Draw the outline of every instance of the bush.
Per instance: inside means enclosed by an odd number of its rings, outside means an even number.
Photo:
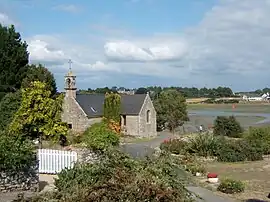
[[[187,169],[185,170],[193,174],[194,176],[198,171],[198,173],[205,174],[206,172],[206,170],[205,165],[204,167],[201,163],[197,162],[192,162],[194,163],[190,163],[186,164],[185,168]]]
[[[159,157],[142,161],[132,159],[125,154],[119,151],[110,149],[101,155],[100,160],[94,164],[77,164],[74,168],[63,170],[58,176],[58,178],[55,183],[57,190],[54,195],[46,198],[47,199],[38,201],[49,201],[53,199],[57,202],[63,201],[67,202],[78,201],[76,202],[107,201],[136,201],[140,202],[147,201],[162,201],[166,202],[173,201],[183,201],[187,202],[192,201],[190,194],[184,187],[183,182],[185,176],[179,175],[180,169],[173,161],[170,156],[163,154]]]
[[[205,134],[201,134],[190,140],[189,144],[188,149],[187,149],[189,153],[194,153],[199,156],[203,156],[206,157],[211,156],[215,156],[220,143],[222,141],[221,138],[218,138],[212,135],[212,134],[207,133]]]
[[[115,146],[119,145],[120,138],[119,138],[118,134],[111,130],[105,122],[99,122],[101,123],[96,123],[89,127],[84,133],[82,142],[84,142],[88,148],[89,148],[95,151],[102,151],[112,146]]]
[[[242,137],[242,134],[243,130],[241,127],[240,123],[236,120],[234,116],[226,117],[222,116],[218,116],[215,121],[214,124],[214,129],[213,133],[216,135],[228,136],[229,137],[238,138]]]
[[[7,173],[13,174],[15,173],[28,171],[29,168],[31,168],[35,167],[37,162],[36,155],[34,148],[34,144],[31,141],[25,140],[20,137],[8,136],[7,134],[1,133],[0,134],[0,171],[9,172]]]
[[[230,162],[249,161],[263,160],[262,153],[263,155],[262,150],[255,145],[248,142],[244,140],[225,140],[221,145],[217,152],[217,160],[223,162]]]
[[[245,139],[250,143],[257,146],[258,147],[260,147],[265,155],[270,154],[270,127],[263,127],[259,128],[249,128],[249,129],[248,133],[244,136],[244,140]]]
[[[186,149],[188,145],[188,143],[182,140],[178,139],[171,139],[163,141],[160,146],[161,150],[162,150],[175,154],[186,154]]]
[[[15,114],[19,108],[21,103],[21,91],[18,91],[14,93],[7,93],[3,98],[0,103],[0,131],[2,131],[6,129],[13,119]]]
[[[221,182],[217,189],[218,191],[228,194],[232,194],[244,192],[245,187],[243,182],[237,180],[229,179],[224,179],[226,180],[221,180]]]

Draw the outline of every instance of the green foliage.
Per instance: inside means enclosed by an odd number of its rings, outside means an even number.
[[[218,100],[214,98],[209,98],[211,99],[208,99],[204,101],[203,102],[203,103],[214,104],[230,104],[239,103],[239,100],[235,99],[225,100],[227,99],[218,99]]]
[[[186,148],[188,145],[188,143],[182,140],[178,139],[168,139],[170,140],[166,140],[161,143],[160,148],[162,150],[175,154],[186,154]]]
[[[104,117],[108,120],[112,120],[118,123],[120,123],[120,119],[121,103],[121,96],[115,93],[108,93],[105,95],[104,108]]]
[[[26,77],[23,79],[22,84],[22,88],[27,88],[31,87],[31,83],[34,81],[39,81],[47,84],[48,90],[50,90],[52,96],[56,94],[57,90],[55,79],[52,73],[46,68],[40,64],[36,65],[32,65],[34,64],[30,65],[29,66]]]
[[[99,122],[101,123],[96,123],[89,127],[84,133],[82,142],[84,142],[88,148],[90,148],[95,151],[97,150],[102,151],[107,149],[112,146],[117,146],[119,143],[119,136],[115,132],[111,130],[106,122]]]
[[[147,94],[148,90],[148,89],[141,87],[142,88],[138,88],[135,93],[136,94]]]
[[[53,199],[58,202],[62,201],[69,202],[75,201],[79,202],[104,201],[136,201],[140,202],[147,201],[151,201],[155,202],[162,201],[166,202],[173,201],[180,201],[187,202],[192,201],[190,194],[183,186],[183,180],[187,177],[180,172],[180,168],[174,163],[170,156],[164,155],[163,154],[159,157],[142,161],[132,159],[125,154],[117,150],[110,150],[99,157],[101,158],[98,162],[91,164],[77,164],[74,168],[63,170],[58,176],[58,178],[55,183],[57,190],[52,197],[45,200],[40,200],[39,202]]]
[[[213,132],[215,135],[219,135],[231,137],[238,138],[242,136],[243,129],[241,128],[240,123],[236,120],[234,116],[226,117],[222,116],[218,116],[215,121],[214,124],[214,130]]]
[[[54,99],[51,98],[51,93],[45,83],[36,81],[32,83],[31,88],[27,88],[22,90],[22,100],[21,105],[9,127],[9,132],[12,134],[25,134],[31,138],[36,138],[42,136],[44,139],[49,138],[55,138],[55,140],[58,140],[60,135],[66,135],[68,130],[67,124],[61,122],[61,114],[62,110],[63,94],[60,95]]]
[[[28,62],[28,57],[29,55],[27,51],[27,44],[21,40],[20,33],[16,32],[15,28],[14,26],[6,27],[0,24],[0,87],[10,88],[10,89],[14,88],[18,89],[21,87],[21,83],[23,79],[26,75],[28,68],[27,66]],[[9,91],[3,91],[6,92],[11,92]]]
[[[210,156],[215,156],[217,151],[221,145],[219,144],[221,144],[223,140],[222,139],[217,137],[212,134],[207,133],[205,134],[200,134],[190,139],[189,144],[188,151],[189,153],[193,153],[199,156],[209,157]]]
[[[257,147],[256,143],[255,145],[244,140],[224,140],[221,145],[217,152],[217,160],[223,162],[231,162],[248,161],[252,161],[261,160],[263,159],[262,154],[263,156],[263,152],[261,148]]]
[[[7,134],[1,131],[0,136],[0,170],[4,172],[7,172],[11,174],[14,174],[18,172],[24,172],[28,170],[30,168],[36,165],[37,162],[35,150],[33,143],[31,141],[25,140],[19,135],[17,136],[10,136]]]
[[[175,154],[189,155],[194,155],[206,157],[217,157],[217,160],[223,162],[228,162],[251,161],[263,160],[263,150],[261,146],[256,142],[249,141],[241,139],[235,140],[227,139],[222,136],[215,136],[211,134],[205,133],[207,134],[200,134],[186,141],[181,140],[177,139],[167,140],[162,143],[160,147],[161,149],[169,152]],[[191,161],[189,170],[195,169],[193,163],[195,161]],[[183,164],[188,164],[187,162]]]
[[[197,175],[195,174],[197,173],[205,174],[206,173],[206,169],[201,163],[197,162],[194,162],[186,164],[186,171],[187,171],[193,174],[193,175]]]
[[[270,127],[266,127],[254,128],[250,127],[248,132],[244,137],[247,141],[255,145],[257,145],[257,147],[259,147],[263,150],[263,154],[266,154],[264,155],[270,154]]]
[[[237,180],[229,179],[223,179],[225,180],[221,180],[221,182],[217,189],[218,191],[228,194],[232,194],[244,192],[245,188],[245,186],[243,182]]]
[[[161,94],[157,97],[159,98],[154,101],[155,108],[157,113],[157,124],[158,130],[163,130],[161,129],[167,128],[172,132],[174,133],[175,129],[178,127],[183,125],[185,121],[189,120],[187,111],[187,107],[185,98],[176,90],[168,90],[160,93]]]
[[[5,95],[5,97],[1,100],[0,105],[0,131],[2,131],[6,129],[13,119],[15,114],[19,108],[21,103],[21,91],[18,91],[14,93],[9,93]]]

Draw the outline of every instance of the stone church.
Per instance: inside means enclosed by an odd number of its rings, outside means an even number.
[[[68,123],[70,129],[76,133],[80,133],[86,130],[89,126],[102,120],[103,112],[103,106],[105,95],[103,94],[77,94],[76,81],[76,77],[70,70],[66,76],[65,74],[65,95],[63,107],[62,120],[63,121]],[[139,137],[148,137],[157,136],[156,125],[156,112],[152,102],[148,94],[136,94],[134,95],[121,95],[121,128],[124,134]]]

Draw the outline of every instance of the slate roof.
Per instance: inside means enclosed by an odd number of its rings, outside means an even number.
[[[76,96],[76,100],[81,107],[87,115],[89,118],[93,118],[102,116],[103,114],[103,105],[105,97],[105,95],[103,94],[77,94]],[[121,95],[121,114],[126,115],[138,115],[141,109],[145,99],[146,95],[147,94],[136,94],[134,95]]]

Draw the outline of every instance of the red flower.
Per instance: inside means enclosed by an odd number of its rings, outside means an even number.
[[[217,178],[218,175],[215,173],[209,173],[207,176],[207,178]]]

